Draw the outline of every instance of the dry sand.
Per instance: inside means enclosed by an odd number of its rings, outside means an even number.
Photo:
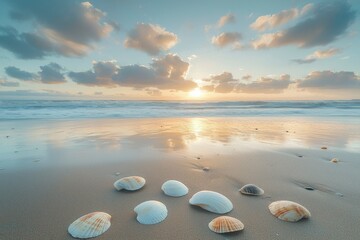
[[[293,119],[236,118],[210,119],[193,118],[189,119],[146,119],[55,121],[22,121],[0,122],[1,143],[0,152],[0,240],[38,239],[72,239],[67,230],[69,224],[82,215],[95,211],[103,211],[112,215],[112,225],[108,231],[96,239],[269,239],[360,239],[360,229],[358,225],[360,217],[360,122],[355,120]],[[232,201],[234,208],[228,215],[240,219],[245,225],[244,231],[236,234],[222,235],[211,232],[206,225],[218,215],[189,205],[188,201],[194,193],[201,190],[212,190],[222,193]],[[267,206],[275,200],[290,200],[302,204],[311,211],[312,217],[308,220],[292,223],[280,221],[270,214]],[[146,200],[158,200],[166,205],[169,213],[165,221],[155,225],[142,225],[137,222],[133,207]],[[146,187],[136,192],[116,192],[112,183],[122,176],[139,175],[147,179]],[[160,188],[162,183],[170,179],[180,180],[190,188],[189,194],[179,198],[165,197]],[[263,197],[251,197],[242,195],[237,191],[243,184],[254,183],[266,190]],[[334,157],[340,159],[339,163],[329,162]],[[305,190],[309,185],[314,191]],[[209,171],[203,171],[203,167],[209,167]],[[322,150],[321,146],[326,146],[328,150]]]

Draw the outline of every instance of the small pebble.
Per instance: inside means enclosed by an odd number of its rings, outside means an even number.
[[[321,149],[326,150],[328,148],[324,146],[322,147],[321,148]]]
[[[335,194],[340,197],[343,197],[344,195],[338,192]]]
[[[303,156],[302,155],[298,155],[298,157],[302,158]]]
[[[209,171],[211,169],[209,167],[205,167],[204,166],[203,171]]]
[[[304,188],[307,190],[312,191],[315,189],[309,186]]]
[[[339,161],[339,159],[335,158],[334,158],[329,161],[333,163],[338,163]]]
[[[200,158],[201,157],[197,157],[198,161]]]

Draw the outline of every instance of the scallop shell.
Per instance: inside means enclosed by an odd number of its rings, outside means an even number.
[[[219,214],[223,214],[229,212],[233,209],[233,205],[231,201],[228,198],[221,194],[213,191],[209,191],[206,190],[195,193],[189,201],[190,205],[196,205],[202,208],[211,212]]]
[[[186,195],[188,192],[188,188],[182,183],[178,181],[174,180],[168,180],[163,184],[161,188],[166,195],[174,197],[180,197]]]
[[[227,216],[219,216],[221,217],[214,218],[208,225],[211,231],[218,233],[227,233],[231,232],[240,231],[244,229],[244,224],[239,220],[235,218]]]
[[[125,177],[118,180],[114,183],[114,187],[119,191],[123,189],[131,191],[133,191],[137,190],[141,188],[145,185],[146,181],[145,179],[139,176],[128,176],[130,177]]]
[[[278,218],[282,220],[290,222],[294,222],[298,221],[303,218],[309,218],[311,215],[309,211],[306,208],[299,204],[291,201],[287,201],[283,200],[284,201],[278,201],[274,202],[269,205],[269,209],[272,214]]]
[[[243,186],[239,191],[243,194],[247,195],[251,195],[258,196],[264,194],[264,190],[254,184],[247,184]]]
[[[111,221],[111,217],[109,214],[102,212],[94,212],[85,215],[81,217],[76,220],[68,227],[68,231],[70,235],[76,238],[79,238],[84,239],[96,237],[102,234],[108,230],[110,228],[111,224],[110,219]]]
[[[142,224],[155,224],[160,222],[164,220],[167,216],[168,211],[167,210],[166,206],[162,203],[158,201],[152,200],[141,203],[134,208],[134,210],[137,214],[137,220]]]

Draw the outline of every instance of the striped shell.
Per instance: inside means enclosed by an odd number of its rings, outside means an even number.
[[[231,232],[240,231],[244,229],[244,224],[239,220],[235,218],[227,216],[221,216],[214,219],[208,225],[211,231],[218,233],[227,233]]]
[[[287,201],[283,200],[284,201],[278,201],[274,202],[269,205],[269,209],[272,214],[278,218],[284,221],[292,222],[296,222],[303,218],[309,218],[311,215],[309,211],[306,208],[299,204],[291,201]]]
[[[248,195],[258,196],[264,194],[264,190],[257,186],[253,184],[248,184],[244,185],[239,191],[243,194]]]
[[[123,189],[131,191],[133,191],[137,190],[141,188],[145,185],[146,181],[145,179],[139,176],[128,176],[130,177],[125,177],[118,180],[114,183],[114,187],[119,191]]]
[[[166,195],[174,197],[179,197],[183,196],[187,194],[189,190],[188,189],[184,184],[178,181],[174,180],[168,180],[163,184],[161,188]]]
[[[155,224],[160,222],[164,220],[167,216],[168,211],[167,210],[166,206],[162,203],[158,201],[152,200],[141,203],[134,208],[134,210],[137,214],[137,220],[142,224]]]
[[[95,212],[84,215],[76,220],[68,227],[68,231],[70,235],[76,238],[79,238],[84,239],[96,237],[102,234],[110,228],[111,224],[110,219],[111,221],[111,217],[109,214],[102,212]]]
[[[229,212],[233,209],[233,205],[231,201],[228,198],[221,194],[216,192],[204,190],[196,193],[192,197],[188,202],[192,205],[196,205],[208,211],[219,214],[223,214]]]

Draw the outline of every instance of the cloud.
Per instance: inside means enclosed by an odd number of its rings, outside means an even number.
[[[163,93],[159,90],[157,89],[153,89],[149,88],[144,90],[146,91],[146,93],[151,96],[161,96],[162,94]]]
[[[305,58],[303,59],[293,59],[293,61],[300,64],[304,64],[313,62],[319,59],[329,58],[339,53],[340,51],[340,49],[336,48],[330,48],[322,51],[320,50],[316,51]]]
[[[232,74],[228,72],[223,72],[222,74],[216,75],[211,75],[209,78],[202,80],[211,83],[211,85],[207,85],[201,88],[204,89],[202,90],[213,92],[211,91],[218,93],[229,93],[233,91],[237,85],[238,84],[238,80],[233,78]]]
[[[130,48],[139,49],[137,50],[143,51],[150,55],[156,55],[163,51],[167,50],[173,47],[178,41],[178,37],[173,33],[167,31],[163,28],[158,25],[149,24],[143,23],[139,23],[141,24],[137,24],[136,28],[132,30],[128,33],[128,37],[125,39],[124,43],[125,47]]]
[[[152,87],[160,89],[171,89],[183,91],[188,91],[198,86],[197,84],[190,80],[186,80],[185,78],[189,68],[189,63],[182,60],[179,56],[172,54],[168,54],[162,58],[154,59],[149,68],[142,66],[137,65],[123,66],[120,70],[113,78],[115,82],[120,85],[142,89],[148,87]]]
[[[330,3],[326,2],[322,4],[316,4],[307,15],[306,14],[302,20],[293,26],[281,31],[275,33],[265,34],[260,37],[260,39],[253,41],[252,44],[255,49],[279,47],[289,45],[294,45],[301,48],[326,45],[334,41],[344,34],[347,29],[354,21],[356,16],[356,12],[352,10],[350,5],[345,1],[335,1],[337,2]]]
[[[280,93],[287,89],[291,82],[290,79],[290,75],[286,74],[282,75],[277,79],[269,77],[262,77],[256,81],[251,83],[245,84],[241,83],[237,85],[237,89],[236,90],[237,92],[248,93],[263,93],[267,94]]]
[[[112,76],[116,74],[119,70],[120,68],[115,60],[110,60],[112,61],[102,61],[98,62],[94,61],[93,64],[93,70],[89,70],[84,72],[69,72],[68,75],[73,81],[79,84],[81,84],[89,86],[96,86],[115,87],[116,85],[117,84],[113,81]]]
[[[349,72],[343,71],[339,72],[325,71],[315,71],[308,74],[304,79],[298,80],[297,85],[298,88],[302,88],[311,90],[312,89],[322,90],[329,89],[335,89],[333,90],[342,89],[360,89],[360,76],[355,74],[354,72]]]
[[[262,77],[256,81],[248,83],[242,83],[237,79],[235,79],[231,73],[227,72],[223,72],[222,74],[217,75],[213,75],[206,79],[203,79],[203,81],[212,83],[209,85],[203,86],[202,90],[211,92],[222,93],[229,93],[233,92],[240,93],[263,93],[267,94],[280,93],[284,91],[292,83],[290,79],[290,75],[286,74],[280,76],[278,79],[269,77]]]
[[[20,84],[17,82],[9,81],[8,82],[6,78],[2,79],[0,77],[0,86],[7,87],[19,87]]]
[[[236,19],[234,15],[232,14],[229,14],[222,16],[217,23],[217,27],[220,28],[227,24],[231,23],[235,23],[236,21]]]
[[[188,57],[186,58],[190,61],[191,61],[198,58],[198,56],[194,54],[193,54]]]
[[[94,48],[94,44],[108,35],[115,28],[111,25],[101,20],[105,17],[105,13],[98,9],[93,7],[89,2],[80,3],[75,1],[67,0],[60,1],[54,0],[39,0],[35,1],[19,0],[7,0],[11,10],[10,16],[18,20],[26,19],[32,20],[36,28],[34,32],[26,32],[20,33],[13,27],[0,26],[0,46],[15,54],[18,58],[27,59],[43,58],[44,56],[57,54],[65,56],[80,56],[84,55],[89,51]]]
[[[43,58],[48,52],[52,51],[52,46],[43,38],[35,34],[31,33],[19,33],[15,28],[9,27],[4,27],[0,26],[0,47],[4,48],[16,55],[18,58],[27,59]]]
[[[242,80],[249,80],[253,77],[251,75],[247,74],[248,75],[244,75],[242,78]]]
[[[303,7],[303,9],[299,9],[295,8],[287,10],[284,10],[276,14],[268,15],[264,15],[257,18],[250,26],[253,29],[259,31],[263,31],[285,24],[301,15],[306,13],[307,12],[311,9],[313,5],[312,4],[308,4]]]
[[[228,13],[230,14],[225,15],[221,17],[220,18],[216,24],[211,24],[205,25],[204,30],[206,32],[207,32],[214,28],[221,28],[226,25],[231,23],[235,23],[236,21],[236,17],[232,14]]]
[[[10,66],[5,68],[5,72],[10,76],[19,80],[26,81],[32,81],[37,82],[39,81],[46,84],[55,84],[64,83],[67,81],[66,80],[63,73],[61,72],[65,70],[59,65],[55,63],[49,63],[49,64],[42,66],[40,66],[41,71],[37,73],[33,73],[25,71],[13,66]]]
[[[224,47],[229,45],[233,45],[235,47],[239,45],[240,45],[240,41],[242,37],[240,33],[236,32],[225,32],[213,37],[212,40],[212,44],[213,44],[219,47]]]
[[[66,80],[63,73],[61,73],[61,71],[65,70],[59,65],[55,63],[51,63],[49,64],[44,66],[40,66],[41,71],[39,73],[40,77],[40,81],[44,83],[53,84],[62,83],[66,82]]]
[[[6,74],[10,76],[11,77],[21,80],[26,81],[32,81],[37,80],[38,76],[36,74],[25,71],[22,70],[18,68],[13,66],[8,66],[10,67],[6,67],[5,70]]]
[[[133,65],[119,66],[115,61],[93,62],[93,70],[82,72],[70,72],[69,76],[75,83],[91,86],[97,86],[114,87],[116,86],[131,87],[139,90],[152,88],[155,89],[170,89],[182,91],[187,91],[197,87],[196,83],[185,78],[189,68],[189,63],[182,60],[179,56],[172,54],[166,54],[168,55],[153,60],[149,67],[140,65]]]

